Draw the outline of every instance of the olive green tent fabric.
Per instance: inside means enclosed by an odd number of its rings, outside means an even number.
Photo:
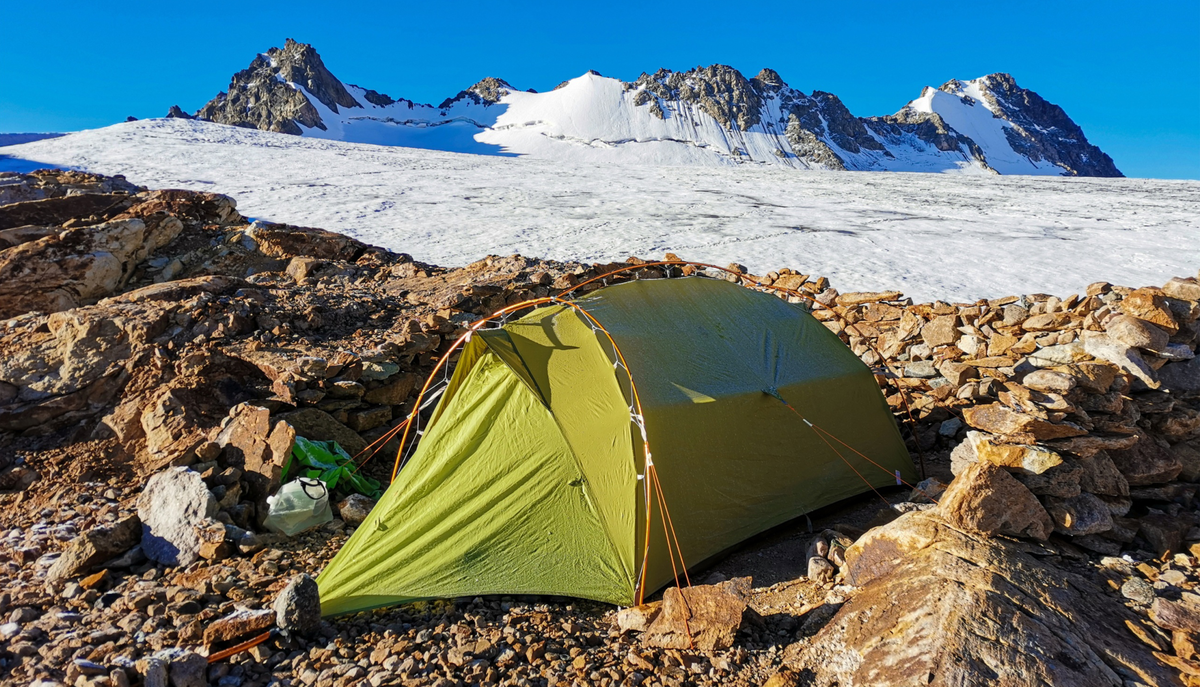
[[[574,596],[628,605],[635,601],[644,551],[649,550],[645,574],[648,593],[674,578],[657,497],[652,500],[649,543],[645,540],[647,496],[640,419],[643,423],[684,562],[692,566],[766,529],[875,486],[894,484],[894,471],[912,481],[913,467],[889,410],[868,368],[834,335],[802,309],[772,296],[710,278],[635,281],[597,291],[576,301],[611,334],[629,366],[642,403],[643,418],[634,418],[628,379],[607,336],[567,305],[544,307],[500,329],[479,331],[466,347],[414,455],[371,514],[319,577],[323,613],[331,615],[417,599],[498,593],[536,593]],[[812,423],[829,434],[825,438],[776,398],[784,398]]]

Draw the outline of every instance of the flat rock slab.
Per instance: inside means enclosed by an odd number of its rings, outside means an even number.
[[[722,650],[731,647],[742,622],[750,592],[750,577],[742,577],[712,585],[693,586],[684,589],[668,588],[664,593],[661,610],[643,636],[643,643],[653,647],[710,651]]]
[[[1147,685],[1176,685],[1178,672],[1161,663],[1126,627],[1126,620],[1137,623],[1138,617],[1088,579],[1047,565],[1025,552],[1029,545],[960,532],[932,512],[913,512],[868,533],[847,551],[848,577],[863,587],[808,644],[791,646],[784,657],[792,666],[812,671],[815,685],[876,686],[927,684],[948,685],[1042,685],[1060,687],[1122,686],[1128,680]]]

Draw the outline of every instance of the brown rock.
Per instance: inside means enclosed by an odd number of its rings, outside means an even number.
[[[1129,483],[1113,462],[1110,456],[1105,451],[1100,451],[1092,455],[1077,456],[1075,461],[1083,470],[1080,479],[1080,487],[1084,491],[1099,495],[1122,497],[1129,495]]]
[[[1109,455],[1117,468],[1125,477],[1131,487],[1165,483],[1177,478],[1184,467],[1178,458],[1151,437],[1139,431],[1137,435],[1138,439],[1130,448],[1125,449],[1109,450]]]
[[[1181,463],[1182,468],[1178,478],[1183,481],[1190,482],[1200,482],[1200,438],[1175,444],[1171,449],[1173,456]]]
[[[118,556],[138,544],[142,537],[141,520],[135,515],[131,515],[108,527],[98,527],[81,534],[70,542],[59,558],[49,569],[46,576],[48,581],[53,582],[70,578],[87,572],[96,566]]]
[[[211,645],[221,642],[229,642],[252,633],[261,633],[269,630],[275,626],[276,617],[275,610],[269,609],[239,610],[219,619],[212,621],[204,630],[204,644]]]
[[[650,646],[673,649],[689,649],[692,645],[698,651],[717,651],[730,648],[740,627],[750,591],[750,577],[733,579],[716,585],[702,585],[681,589],[672,586],[664,592],[661,612],[643,636],[643,642]]]
[[[1021,327],[1026,331],[1052,331],[1061,329],[1071,322],[1070,314],[1058,312],[1059,313],[1048,313],[1031,316],[1022,322]]]
[[[1101,362],[1092,362],[1084,361],[1068,366],[1049,368],[1059,372],[1070,375],[1076,380],[1078,386],[1089,392],[1100,394],[1107,392],[1115,380],[1118,369],[1113,365]]]
[[[174,239],[183,229],[182,223],[169,215],[152,223],[138,219],[122,219],[56,233],[0,251],[0,320],[32,311],[51,313],[68,310],[102,298],[126,284],[136,266],[152,253]]]
[[[1154,370],[1137,350],[1117,341],[1108,335],[1090,331],[1085,331],[1080,334],[1086,353],[1100,360],[1112,363],[1137,379],[1149,389],[1159,389],[1160,383]]]
[[[967,436],[978,459],[1006,468],[1017,469],[1033,474],[1040,474],[1063,463],[1062,457],[1057,453],[1043,447],[1032,445],[995,443],[993,437],[982,432],[970,431]]]
[[[902,298],[902,293],[898,291],[886,291],[884,292],[851,292],[842,294],[837,297],[836,301],[839,306],[852,306],[883,301],[893,301]]]
[[[802,684],[801,675],[787,668],[783,668],[771,676],[763,685],[763,687],[798,687]]]
[[[1120,315],[1107,322],[1105,326],[1108,335],[1113,339],[1128,346],[1153,351],[1164,351],[1169,341],[1169,336],[1166,331],[1148,322],[1126,315]]]
[[[1126,314],[1157,326],[1174,335],[1178,330],[1178,326],[1163,295],[1159,289],[1141,288],[1130,292],[1120,303],[1120,309]]]
[[[953,343],[958,340],[960,334],[956,327],[957,317],[953,315],[937,316],[924,325],[921,332],[922,338],[926,344],[933,348]]]
[[[968,425],[993,434],[1006,435],[1027,436],[1038,441],[1085,435],[1086,431],[1077,426],[1069,424],[1056,424],[1015,411],[998,403],[970,407],[963,409],[963,416]]]
[[[1192,633],[1200,633],[1200,612],[1186,605],[1161,598],[1155,599],[1150,608],[1150,619],[1161,628],[1168,631],[1180,631]]]
[[[392,419],[392,406],[379,406],[371,408],[348,412],[346,425],[357,432],[367,431],[385,424]]]
[[[1163,286],[1162,291],[1166,296],[1183,300],[1194,301],[1200,301],[1200,283],[1194,278],[1173,278]]]
[[[1071,391],[1077,384],[1076,379],[1070,375],[1048,369],[1039,369],[1026,375],[1021,382],[1024,386],[1037,391],[1065,394]]]
[[[1184,550],[1183,544],[1185,536],[1192,526],[1192,521],[1167,514],[1151,514],[1138,519],[1139,527],[1139,532],[1153,548],[1161,558]]]
[[[366,391],[363,397],[364,401],[371,404],[386,405],[394,406],[403,404],[414,389],[419,379],[415,374],[407,373],[398,376],[380,387]]]
[[[940,500],[937,510],[951,523],[965,530],[989,534],[1006,534],[1046,540],[1053,526],[1050,517],[1031,491],[1000,467],[987,462],[978,462],[970,465],[952,481]]]
[[[616,615],[616,623],[620,632],[643,632],[647,630],[660,613],[662,605],[661,601],[653,602],[619,610]]]
[[[223,448],[226,464],[242,469],[247,489],[247,499],[265,506],[265,500],[280,487],[283,468],[291,454],[296,431],[287,423],[280,420],[272,425],[269,409],[249,404],[241,404],[230,410],[229,419],[213,441]]]
[[[941,363],[937,367],[938,371],[955,387],[960,387],[969,380],[978,378],[978,373],[977,368],[971,365],[947,360]]]
[[[306,408],[281,414],[276,419],[286,422],[294,428],[297,435],[313,440],[322,441],[335,441],[345,449],[352,456],[356,455],[366,448],[367,443],[353,430],[339,422],[326,412],[315,408]]]
[[[1112,516],[1106,504],[1094,495],[1089,493],[1082,493],[1072,498],[1063,499],[1052,497],[1046,497],[1046,510],[1054,524],[1054,530],[1059,533],[1075,536],[1080,536],[1108,531],[1113,528]]]

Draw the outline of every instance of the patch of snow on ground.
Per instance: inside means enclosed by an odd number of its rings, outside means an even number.
[[[1134,286],[1164,283],[1169,277],[1195,275],[1200,259],[1200,182],[1132,179],[1091,179],[799,171],[761,166],[714,167],[598,165],[451,153],[303,138],[194,121],[141,120],[8,148],[0,156],[0,171],[59,166],[126,176],[133,182],[155,188],[185,188],[230,194],[246,216],[339,231],[440,266],[460,265],[496,253],[598,261],[659,257],[670,250],[688,259],[724,264],[737,261],[759,274],[783,267],[829,276],[841,291],[899,289],[915,298],[968,300],[1022,293],[1078,294],[1091,282],[1103,280]]]

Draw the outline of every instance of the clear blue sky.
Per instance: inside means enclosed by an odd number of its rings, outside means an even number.
[[[764,66],[776,69],[794,88],[834,92],[859,116],[891,114],[929,85],[1001,71],[1065,109],[1093,142],[1111,155],[1122,172],[1136,177],[1200,178],[1200,2],[1028,1],[942,3],[848,2],[613,2],[609,3],[335,2],[54,2],[7,2],[0,20],[0,59],[4,76],[0,96],[0,132],[67,131],[104,126],[131,116],[162,117],[172,103],[192,112],[228,85],[230,76],[260,53],[290,37],[313,44],[338,78],[397,97],[436,103],[486,76],[498,76],[521,88],[548,89],[589,69],[627,80],[657,68],[683,69],[715,63],[729,64],[751,76]]]

